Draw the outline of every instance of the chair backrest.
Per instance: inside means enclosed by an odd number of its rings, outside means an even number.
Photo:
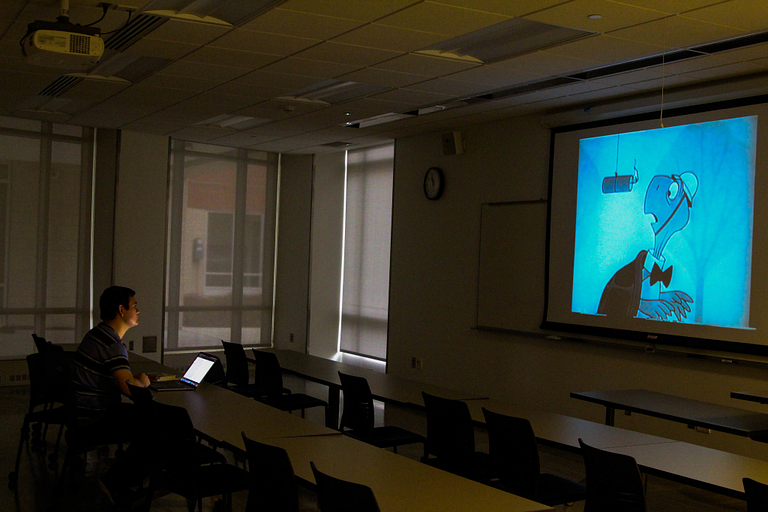
[[[226,378],[227,382],[239,386],[246,387],[249,383],[250,379],[248,365],[247,357],[243,346],[239,344],[235,343],[226,342],[222,340],[222,344],[224,349],[227,364],[226,369]]]
[[[247,438],[245,433],[241,433],[245,446],[249,472],[251,476],[248,499],[246,505],[246,512],[266,511],[275,512],[295,512],[299,511],[298,498],[298,487],[288,453],[282,448],[261,443]]]
[[[256,362],[256,382],[259,395],[269,398],[277,398],[283,394],[283,388],[282,371],[277,357],[274,353],[261,350],[253,349],[254,358]]]
[[[746,496],[747,508],[747,512],[763,512],[768,511],[768,485],[749,478],[743,478],[743,484]]]
[[[210,353],[200,353],[214,359],[214,363],[206,375],[203,380],[208,383],[223,387],[227,386],[227,380],[224,368],[220,358]]]
[[[423,399],[426,407],[427,424],[426,453],[449,460],[460,461],[472,456],[474,452],[474,430],[469,410],[466,402],[439,397],[422,392]]]
[[[585,512],[611,512],[619,510],[626,512],[646,512],[646,507],[645,497],[641,474],[634,458],[626,455],[613,453],[586,445],[580,438],[579,440],[586,470],[587,492],[587,497],[585,505]]]
[[[38,353],[51,352],[59,352],[63,351],[63,347],[54,344],[44,338],[32,333],[32,336]]]
[[[343,394],[343,411],[340,426],[341,430],[347,428],[363,434],[368,433],[374,428],[374,411],[372,395],[367,380],[364,378],[350,375],[338,372],[341,383]]]
[[[495,475],[507,486],[525,491],[535,491],[540,472],[540,463],[537,443],[534,432],[530,423],[527,419],[514,417],[501,414],[482,408],[488,433],[489,452]]]
[[[379,507],[372,489],[368,486],[339,479],[323,473],[316,468],[314,462],[310,462],[317,486],[318,504],[321,512],[379,512]]]
[[[61,351],[30,354],[26,357],[30,384],[30,411],[40,405],[65,402],[67,398],[66,391],[63,387],[60,376],[60,367],[73,359],[75,353]]]

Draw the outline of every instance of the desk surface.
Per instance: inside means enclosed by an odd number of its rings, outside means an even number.
[[[553,510],[546,506],[443,471],[402,456],[357,441],[346,436],[326,437],[273,438],[269,443],[284,448],[288,453],[297,476],[309,482],[315,482],[309,464],[313,460],[320,471],[347,480],[365,484],[372,488],[382,512],[412,510],[423,512],[471,511],[503,512]]]
[[[244,431],[249,438],[284,448],[288,453],[297,477],[314,484],[309,462],[314,461],[320,470],[337,477],[365,484],[373,489],[382,512],[392,512],[404,510],[437,511],[451,510],[472,512],[476,510],[514,512],[529,512],[553,510],[546,506],[434,468],[400,455],[372,446],[342,435],[337,431],[265,405],[231,391],[204,382],[194,391],[164,391],[155,394],[156,400],[162,403],[184,407],[188,411],[196,429],[208,437],[238,449],[244,449],[240,431]],[[135,372],[167,372],[171,370],[141,356],[131,357],[131,366]]]
[[[473,421],[480,424],[486,423],[481,408],[506,415],[524,418],[529,420],[537,438],[541,442],[558,446],[567,449],[579,449],[578,438],[582,439],[588,444],[595,447],[606,449],[614,447],[655,444],[666,444],[676,442],[672,440],[633,431],[614,427],[590,421],[549,412],[528,408],[518,405],[492,400],[475,400],[467,402]]]
[[[733,398],[743,400],[755,402],[763,404],[768,404],[768,390],[760,390],[756,391],[741,391],[731,392],[730,396]]]
[[[311,381],[337,388],[341,387],[338,372],[366,378],[372,393],[375,398],[381,401],[416,405],[423,408],[422,391],[447,398],[468,400],[486,398],[481,395],[474,393],[435,386],[404,378],[382,373],[356,366],[288,350],[277,350],[269,349],[276,354],[283,370]]]
[[[733,407],[719,405],[641,389],[627,390],[583,392],[571,392],[571,397],[605,406],[608,409],[619,409],[678,422],[691,426],[696,426],[748,437],[760,437],[768,435],[768,414],[758,413]]]

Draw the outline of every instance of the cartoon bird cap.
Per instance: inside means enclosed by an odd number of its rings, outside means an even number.
[[[686,172],[681,175],[673,175],[671,179],[681,184],[689,205],[691,205],[698,188],[698,178],[693,172]]]

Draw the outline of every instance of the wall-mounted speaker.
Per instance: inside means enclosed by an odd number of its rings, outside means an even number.
[[[462,154],[464,150],[461,132],[457,131],[443,133],[441,136],[442,140],[443,154],[448,155]]]

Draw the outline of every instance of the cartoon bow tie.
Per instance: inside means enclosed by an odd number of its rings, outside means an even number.
[[[650,276],[650,285],[653,286],[657,282],[661,281],[665,287],[668,287],[672,277],[673,267],[671,266],[665,270],[663,270],[659,267],[657,263],[654,263]]]

